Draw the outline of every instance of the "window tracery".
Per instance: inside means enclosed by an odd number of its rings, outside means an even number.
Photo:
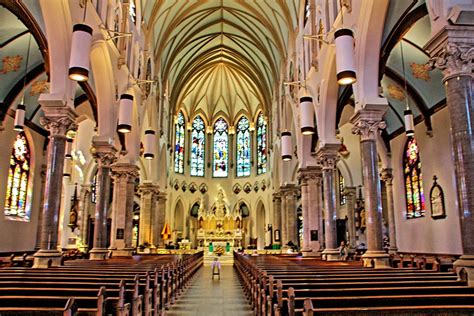
[[[242,117],[238,122],[237,127],[237,137],[236,141],[237,149],[237,177],[250,176],[251,170],[251,155],[250,125],[249,121],[246,117]]]
[[[184,174],[184,168],[185,134],[185,121],[183,113],[179,111],[177,118],[175,126],[175,164],[174,171],[177,173]]]
[[[204,122],[199,115],[193,120],[192,129],[191,142],[191,176],[196,176],[203,177],[205,169],[205,127]]]
[[[223,118],[219,118],[214,125],[214,138],[213,140],[214,144],[213,156],[214,154],[213,166],[214,164],[213,173],[214,177],[228,177],[228,124]]]

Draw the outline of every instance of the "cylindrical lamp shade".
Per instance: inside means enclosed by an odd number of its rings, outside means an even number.
[[[282,149],[281,147],[282,159],[285,161],[290,161],[292,158],[292,147],[291,132],[286,131],[281,133],[281,141]]]
[[[347,85],[352,84],[356,82],[355,62],[354,57],[354,41],[353,32],[349,29],[340,29],[335,32],[336,60],[337,78],[338,84],[343,85]]]
[[[301,131],[303,135],[309,135],[314,134],[314,111],[312,99],[310,96],[305,96],[300,98],[300,113]]]
[[[414,136],[414,120],[412,112],[410,109],[408,109],[404,111],[404,117],[405,127],[405,131],[407,136]]]
[[[127,133],[131,132],[132,120],[133,100],[133,96],[129,94],[123,94],[120,96],[119,107],[119,114],[118,131],[122,133]]]
[[[65,157],[67,159],[72,159],[72,151],[73,139],[69,138],[66,140]]]
[[[87,81],[89,77],[90,57],[90,52],[92,41],[92,33],[93,31],[91,27],[85,24],[76,24],[73,28],[72,42],[71,47],[70,59],[69,66],[69,78],[76,81]]]
[[[65,177],[69,177],[70,179],[72,172],[72,164],[70,160],[66,160],[64,164],[63,175]]]
[[[15,115],[14,126],[14,130],[19,132],[24,130],[24,122],[25,118],[26,108],[24,104],[21,103],[17,105],[17,109]]]
[[[144,145],[144,158],[149,160],[154,158],[155,138],[155,131],[153,130],[146,130],[145,132]]]

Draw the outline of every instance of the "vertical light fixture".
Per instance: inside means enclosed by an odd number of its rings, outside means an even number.
[[[281,146],[282,160],[284,161],[288,161],[292,160],[292,145],[291,132],[290,132],[286,130],[281,133]]]
[[[147,130],[145,131],[144,144],[144,158],[150,160],[154,158],[155,138],[155,131],[153,130]]]
[[[343,27],[343,9],[344,7],[341,0],[341,22],[342,28],[336,31],[334,35],[335,39],[336,53],[336,59],[337,81],[339,85],[347,85],[355,83],[357,81],[355,69],[354,41],[354,36],[352,30]]]
[[[80,81],[87,81],[89,77],[90,56],[90,52],[92,41],[92,35],[93,31],[91,27],[84,23],[86,17],[87,7],[87,1],[85,1],[84,15],[83,19],[83,23],[75,24],[73,27],[73,31],[71,47],[68,76],[71,80]]]
[[[311,96],[304,96],[300,98],[300,113],[301,131],[303,135],[309,135],[314,134],[314,114],[313,101]]]
[[[404,116],[405,130],[406,136],[410,137],[414,136],[414,119],[413,114],[409,106],[409,101],[408,97],[407,84],[405,69],[404,55],[403,50],[403,39],[401,39],[400,42],[401,57],[402,67],[404,79],[404,90],[406,105],[406,107],[404,111]]]
[[[67,138],[66,141],[65,155],[65,159],[72,159],[72,153],[73,139],[71,138]]]
[[[20,132],[24,130],[24,122],[26,114],[26,107],[24,103],[26,86],[27,74],[28,72],[29,60],[31,44],[31,38],[32,36],[30,32],[29,35],[28,46],[27,50],[26,63],[24,74],[23,83],[23,95],[21,101],[17,106],[17,108],[15,114],[14,126],[14,130]]]
[[[132,122],[133,101],[134,99],[132,95],[130,94],[123,94],[120,96],[119,107],[119,112],[118,131],[121,133],[127,133],[131,132]]]

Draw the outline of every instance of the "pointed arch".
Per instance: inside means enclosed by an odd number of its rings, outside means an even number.
[[[185,123],[186,123],[184,114],[182,110],[180,110],[176,118],[175,127],[175,158],[174,171],[177,173],[184,174],[185,140]]]
[[[229,149],[228,138],[228,123],[223,117],[219,117],[214,123],[213,152],[213,177],[228,177],[228,153]]]
[[[425,199],[423,191],[423,184],[422,179],[421,164],[418,145],[415,138],[410,136],[408,138],[404,148],[403,157],[403,165],[405,185],[406,208],[406,218],[408,219],[421,217],[425,216],[426,209],[425,206]]]
[[[236,135],[236,145],[237,177],[241,177],[250,176],[251,172],[251,144],[250,123],[249,119],[245,116],[241,116],[237,122]]]
[[[192,123],[191,142],[191,163],[190,161],[191,169],[191,176],[204,177],[205,173],[205,159],[206,137],[206,128],[204,120],[202,119],[200,115],[196,115]]]

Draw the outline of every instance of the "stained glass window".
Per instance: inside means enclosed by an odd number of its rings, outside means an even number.
[[[191,150],[191,176],[197,176],[204,177],[205,161],[205,127],[204,122],[200,116],[197,116],[194,120],[192,126],[192,132],[191,139],[192,137]]]
[[[237,136],[236,140],[237,152],[237,177],[250,176],[251,170],[250,146],[251,141],[250,138],[250,125],[249,121],[246,117],[242,117],[237,124]]]
[[[174,170],[178,173],[184,173],[184,157],[185,135],[185,122],[183,113],[179,112],[175,126],[175,166]]]
[[[214,125],[214,144],[213,157],[214,155],[213,164],[213,177],[227,177],[228,173],[228,124],[223,118],[219,118]]]
[[[260,113],[257,119],[257,174],[259,175],[265,173],[267,170],[267,139],[266,141],[267,133],[267,124],[262,113]]]
[[[96,204],[97,198],[98,179],[97,174],[97,170],[92,180],[91,187],[91,193],[90,198],[91,196],[91,203],[92,203]]]
[[[342,206],[346,204],[346,197],[344,194],[345,183],[344,178],[341,173],[342,172],[338,171],[338,181],[339,205]]]
[[[409,137],[405,146],[403,164],[404,162],[404,173],[405,181],[406,201],[407,209],[406,218],[408,219],[426,216],[425,215],[425,199],[423,191],[421,165],[419,154],[419,150],[415,137]]]
[[[10,166],[9,170],[6,197],[4,211],[6,216],[7,216],[11,219],[23,220],[24,221],[29,221],[30,217],[29,211],[26,206],[30,167],[30,152],[28,142],[25,134],[22,132],[17,135],[13,145],[12,153],[10,159]]]

